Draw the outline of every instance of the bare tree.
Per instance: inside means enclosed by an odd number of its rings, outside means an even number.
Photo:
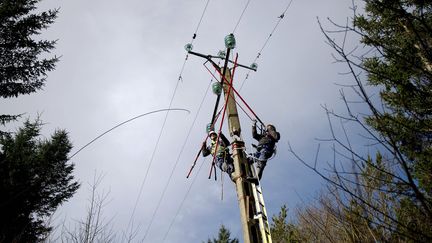
[[[63,223],[63,225],[60,238],[62,242],[83,243],[104,242],[115,242],[116,236],[112,226],[113,217],[107,219],[104,215],[104,210],[109,201],[109,191],[105,191],[99,192],[98,188],[103,179],[103,175],[101,174],[97,175],[95,171],[93,182],[88,184],[90,193],[90,196],[88,200],[87,213],[85,219],[75,221],[75,224],[72,229]]]
[[[314,223],[314,230],[322,232],[329,242],[347,241],[351,242],[366,241],[405,241],[428,242],[432,241],[432,76],[431,68],[432,58],[432,4],[428,1],[398,1],[366,0],[364,14],[357,13],[357,7],[353,1],[353,18],[344,25],[340,25],[328,19],[334,30],[327,30],[318,22],[328,44],[336,52],[335,63],[342,63],[349,69],[344,74],[349,75],[354,84],[343,85],[340,93],[347,112],[340,114],[323,105],[328,118],[331,136],[327,139],[321,139],[320,143],[332,143],[333,162],[325,166],[318,164],[320,149],[319,145],[314,163],[306,163],[290,146],[290,150],[298,160],[314,171],[328,183],[327,196],[321,199],[317,207],[306,208],[299,215],[304,222]],[[354,146],[360,139],[353,139],[356,135],[349,132],[355,126],[361,129],[361,136],[369,152]],[[357,36],[363,45],[349,49],[346,41],[352,35]],[[337,236],[329,231],[327,226],[332,225],[340,230]],[[367,112],[356,112],[358,105],[363,105]],[[355,96],[347,95],[347,89]],[[334,123],[339,120],[339,126]]]

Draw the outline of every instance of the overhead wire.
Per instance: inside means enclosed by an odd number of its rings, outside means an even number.
[[[168,178],[168,180],[158,201],[156,209],[154,211],[150,220],[149,226],[147,228],[144,236],[143,241],[145,240],[151,227],[155,217],[158,211],[166,192],[168,187],[170,183],[175,170],[176,169],[187,143],[193,128],[194,128],[197,119],[202,107],[204,102],[212,83],[213,79],[211,79],[203,97],[199,105],[198,109],[191,125],[189,129],[183,144],[178,155],[174,165]]]
[[[192,187],[195,182],[199,172],[201,170],[203,163],[199,168],[198,172],[188,189],[174,217],[169,226],[167,231],[164,236],[163,241],[165,241],[171,229],[173,224],[181,209]],[[254,63],[259,58],[262,52],[268,43],[272,35],[273,35],[282,19],[289,8],[293,0],[290,1],[283,13],[279,17],[278,21],[274,27],[272,31],[259,51],[258,54],[254,60]],[[234,28],[233,33],[235,32],[251,0],[248,0]],[[209,1],[208,0],[204,9],[198,25],[200,25],[203,17],[208,5]],[[246,74],[246,78],[243,81],[239,90],[241,90],[243,86],[246,79],[248,78],[250,71]],[[181,72],[182,73],[186,62],[189,55],[186,55],[184,63],[182,67]],[[196,116],[187,136],[188,139],[191,130],[196,120]],[[163,195],[158,203],[157,210],[162,202]],[[151,221],[152,222],[156,214],[157,209],[153,214]],[[193,37],[191,44],[196,36],[196,30]],[[184,148],[187,138],[184,144],[180,153],[181,154]],[[163,194],[164,196],[169,181],[164,190]],[[182,76],[180,74],[178,81],[182,80]],[[174,169],[173,170],[169,178],[170,182]],[[247,114],[243,108],[242,109],[251,120],[251,117]],[[149,228],[150,228],[151,224],[148,228],[145,236],[146,236]],[[202,102],[201,104],[199,109],[201,109]],[[250,109],[246,102],[245,104]],[[256,116],[253,110],[252,113]],[[179,154],[178,159],[179,161],[180,156]],[[208,92],[208,86],[206,93]],[[175,167],[177,166],[177,161]],[[143,241],[146,238],[144,237]]]
[[[103,136],[115,129],[125,124],[141,117],[155,113],[166,111],[185,111],[189,113],[190,113],[190,111],[186,109],[178,108],[174,108],[170,109],[161,109],[149,112],[136,116],[118,124],[99,135],[83,146],[79,149],[73,154],[68,158],[68,160],[72,159],[72,158],[84,149]]]
[[[201,24],[205,14],[210,1],[211,0],[207,0],[207,1],[203,10],[201,14],[201,16],[193,34],[192,38],[190,42],[190,44],[193,44],[194,40],[196,39],[198,30]],[[184,70],[186,63],[188,59],[189,54],[187,53],[185,56],[184,63],[183,61],[182,67],[180,73],[181,74],[178,77],[179,82],[181,80],[182,82],[182,74]]]
[[[159,144],[163,131],[165,127],[169,112],[167,112],[164,118],[164,120],[160,131],[154,148],[151,156],[149,164],[147,168],[143,179],[140,186],[139,190],[129,221],[126,231],[127,232],[129,228],[130,225],[132,224],[134,215],[140,198],[142,193],[143,188],[147,179],[151,166]],[[169,104],[169,108],[171,108],[175,95],[177,91],[180,80],[181,79],[178,79],[174,91]]]
[[[272,37],[280,23],[285,16],[286,12],[287,12],[291,5],[293,0],[290,0],[282,14],[278,16],[278,20],[274,26],[272,30],[267,38],[261,48],[258,52],[257,56],[255,58],[252,63],[256,63],[256,62],[260,57],[264,49],[267,45],[271,37]],[[249,75],[251,71],[249,70],[246,75],[244,80],[243,80],[239,89],[240,92],[245,82],[249,77]]]
[[[243,10],[232,32],[232,33],[236,33],[235,32],[241,20],[242,19],[245,12],[251,0],[248,0],[244,8],[243,9]]]
[[[140,186],[139,191],[127,226],[126,231],[127,232],[133,221],[134,214],[135,214],[138,203],[142,193],[143,188],[147,179],[147,177],[153,161],[155,153],[156,153],[163,131],[164,130],[169,113],[169,110],[166,114],[160,131],[153,151],[151,156],[150,161],[148,166],[143,180]],[[183,80],[182,75],[184,71],[185,65],[188,59],[188,54],[186,54],[185,58],[180,71],[172,96],[170,100],[169,107],[170,110],[179,85],[179,82]],[[207,0],[206,4],[202,12],[201,16],[194,33],[192,37],[191,44],[195,40],[196,36],[205,14],[210,0]]]
[[[201,170],[207,159],[208,158],[204,158],[203,161],[198,169],[198,171],[193,179],[186,192],[172,220],[171,221],[169,226],[164,236],[163,241],[164,243],[173,225],[175,220],[183,207],[184,203],[189,195],[189,194],[199,175],[199,173]]]

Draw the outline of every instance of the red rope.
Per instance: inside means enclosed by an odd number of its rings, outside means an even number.
[[[236,103],[240,108],[246,115],[250,120],[253,120],[253,118],[248,114],[240,103],[236,100],[235,101]],[[205,67],[217,82],[220,82],[214,75],[208,67],[204,64]],[[233,98],[233,94],[229,94],[232,96]]]
[[[202,150],[202,145],[201,147],[195,158],[195,159],[186,177],[187,178],[189,178],[190,175],[195,166],[200,154],[201,154]],[[222,107],[217,114],[214,121],[211,125],[212,126],[214,126],[214,124],[217,120],[222,110]],[[203,142],[207,142],[208,136],[209,138],[209,134],[208,132]]]
[[[234,92],[246,106],[256,119],[263,125],[266,125],[262,121],[251,108],[243,98],[237,91],[233,86],[232,88]],[[227,81],[225,77],[223,77],[223,80],[225,84],[230,85],[228,81]],[[216,79],[217,79],[211,71],[205,66],[212,76]],[[216,71],[222,76],[221,72],[216,67]]]
[[[222,128],[224,121],[225,114],[228,102],[227,102],[230,96],[231,89],[233,89],[232,83],[233,83],[235,71],[237,64],[238,54],[236,54],[236,58],[234,64],[233,72],[231,76],[231,83],[229,83],[228,91],[226,97],[223,111],[222,115],[222,119],[221,121],[219,130],[216,142],[215,152],[214,152],[212,164],[208,178],[210,179],[211,177],[212,170],[215,164],[215,160],[219,144],[219,140]],[[223,74],[219,71],[218,71],[221,76]],[[224,76],[224,80],[226,80]]]

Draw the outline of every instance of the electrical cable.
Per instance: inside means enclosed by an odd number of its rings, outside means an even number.
[[[262,46],[252,63],[255,63],[260,57],[262,53],[262,52],[267,45],[270,39],[273,35],[280,23],[284,17],[287,11],[291,5],[293,0],[290,0],[282,14],[279,17],[278,15],[278,20],[273,28],[273,29]],[[241,84],[239,90],[240,92],[245,82],[248,78],[251,71],[249,70],[246,75],[245,78]]]
[[[139,192],[136,199],[131,215],[128,225],[126,229],[126,233],[128,231],[129,227],[132,223],[135,212],[140,198],[142,193],[142,191],[146,181],[156,152],[164,129],[165,127],[169,112],[167,112],[164,119],[162,126],[160,131],[154,148],[147,168],[143,179],[139,189]],[[180,79],[178,79],[174,91],[169,104],[169,109],[171,108],[175,95],[179,85]]]
[[[191,43],[192,44],[195,39],[197,35],[197,32],[201,24],[206,11],[209,4],[210,0],[207,0],[206,4],[203,10],[199,21],[193,35]]]
[[[209,85],[208,85],[204,95],[198,108],[197,112],[191,125],[188,132],[183,144],[178,155],[173,168],[172,169],[169,177],[167,183],[166,183],[160,198],[159,199],[157,206],[152,215],[149,225],[146,230],[144,237],[142,241],[144,241],[146,238],[151,227],[155,217],[158,211],[166,192],[168,187],[170,183],[175,170],[176,169],[181,156],[182,155],[190,135],[195,124],[202,107],[209,90],[212,82],[212,80],[210,80]]]
[[[248,0],[238,20],[232,32],[233,33],[235,33],[236,30],[246,10],[250,2],[250,0]]]
[[[70,160],[71,159],[85,148],[87,147],[100,138],[113,130],[127,123],[144,116],[164,111],[185,111],[189,113],[190,113],[190,111],[186,109],[178,108],[174,108],[170,109],[161,109],[149,112],[136,116],[121,123],[120,123],[104,132],[96,137],[92,140],[83,146],[79,149],[66,160]]]
[[[198,169],[198,171],[193,179],[184,196],[172,220],[171,221],[167,231],[166,232],[163,239],[163,241],[164,243],[173,225],[175,220],[180,212],[187,198],[188,197],[193,185],[194,185],[196,180],[198,177],[199,173],[201,170],[207,159],[208,158],[204,158],[203,161]]]
[[[139,192],[132,211],[126,230],[126,233],[132,223],[136,208],[142,193],[143,188],[145,183],[154,158],[155,153],[158,147],[161,136],[165,127],[169,112],[167,112],[158,137],[156,144],[152,153],[150,161],[148,166],[143,180],[140,186]],[[171,108],[172,104],[178,88],[179,82],[183,80],[182,76],[185,66],[186,62],[188,59],[188,54],[186,54],[184,61],[181,68],[175,88],[172,96],[170,101],[169,108]],[[207,9],[210,0],[207,0],[206,4],[202,12],[201,16],[194,33],[192,39],[191,43],[196,39],[197,33]]]

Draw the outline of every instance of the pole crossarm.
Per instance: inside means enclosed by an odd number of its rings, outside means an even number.
[[[217,56],[201,54],[201,53],[190,51],[188,51],[188,53],[193,55],[201,57],[212,63],[214,67],[220,68],[212,59],[214,58],[224,60],[224,58]],[[245,65],[239,64],[237,62],[236,66],[245,68],[249,70],[256,71],[258,70],[255,68],[250,67]],[[235,62],[236,61],[229,60],[228,58],[228,62],[234,64]],[[227,55],[228,57],[228,54]]]

